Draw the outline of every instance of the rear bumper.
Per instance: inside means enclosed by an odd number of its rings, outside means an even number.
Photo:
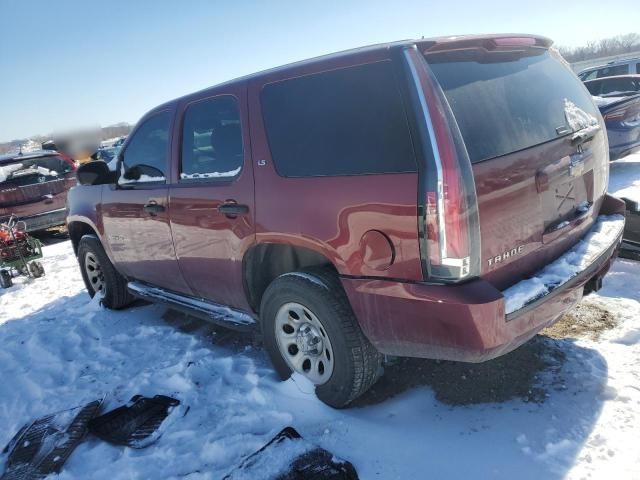
[[[42,230],[56,226],[64,225],[66,221],[67,212],[66,208],[62,208],[31,216],[21,218],[18,220],[24,221],[29,232],[33,231]]]
[[[505,293],[498,290],[486,281],[479,279],[460,285],[430,285],[418,283],[405,283],[383,280],[342,278],[343,285],[365,335],[380,352],[388,355],[452,360],[470,362],[480,362],[508,353],[554,322],[582,298],[584,285],[591,279],[599,279],[607,272],[621,242],[622,229],[608,231],[607,240],[586,235],[580,243],[590,242],[586,249],[594,253],[570,278],[519,308],[508,313]],[[610,197],[608,204],[618,212],[624,211],[624,204]]]

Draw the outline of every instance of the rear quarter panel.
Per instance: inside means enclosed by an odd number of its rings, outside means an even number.
[[[391,60],[388,50],[374,50],[351,56],[334,58],[268,73],[252,79],[249,84],[249,105],[253,160],[255,164],[256,232],[256,243],[279,243],[309,248],[322,254],[330,260],[341,274],[422,280],[422,274],[419,245],[417,199],[418,173],[292,178],[280,177],[274,167],[263,121],[260,94],[265,85],[290,78],[373,62]],[[375,268],[375,257],[371,263],[366,261],[368,246],[361,241],[364,234],[372,229],[381,232],[389,239],[392,246],[393,263],[387,268]]]

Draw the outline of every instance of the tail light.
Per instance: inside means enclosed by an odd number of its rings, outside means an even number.
[[[414,47],[404,52],[422,112],[418,121],[423,125],[425,167],[423,173],[424,207],[421,220],[423,224],[422,255],[425,276],[431,281],[456,282],[480,275],[480,239],[476,192],[471,165],[459,128],[443,92],[424,58]]]
[[[617,121],[621,120],[625,117],[626,113],[626,112],[625,108],[621,110],[615,110],[605,114],[603,118],[604,118],[605,121]]]

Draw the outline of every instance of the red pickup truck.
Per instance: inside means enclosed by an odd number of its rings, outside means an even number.
[[[69,191],[69,231],[90,296],[99,294],[107,307],[120,309],[136,297],[167,304],[232,328],[260,330],[275,369],[285,378],[295,372],[314,382],[319,399],[335,407],[345,407],[377,381],[384,356],[407,356],[479,362],[507,353],[553,322],[582,299],[583,292],[598,288],[619,246],[624,224],[624,203],[606,194],[608,179],[608,151],[603,122],[588,92],[544,38],[524,34],[426,39],[378,45],[304,61],[234,80],[163,104],[144,116],[126,141],[113,172],[102,162],[93,162],[78,169],[79,185]]]
[[[64,225],[66,220],[66,213],[65,202],[67,192],[76,182],[75,174],[76,166],[71,159],[53,151],[43,150],[27,153],[7,154],[0,157],[0,221],[12,215],[25,222],[28,231],[42,230],[55,226]]]

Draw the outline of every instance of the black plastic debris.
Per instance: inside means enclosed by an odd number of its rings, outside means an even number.
[[[135,448],[144,448],[157,440],[160,436],[159,427],[169,414],[172,408],[180,404],[179,400],[163,395],[157,395],[152,398],[138,395],[131,398],[129,404],[122,406],[93,419],[89,424],[89,429],[91,433],[108,442],[119,445],[123,445]]]
[[[628,199],[624,199],[626,206],[626,218],[625,227],[623,235],[623,241],[619,253],[620,257],[638,261],[640,261],[640,205],[636,202]]]
[[[267,480],[358,480],[358,476],[354,467],[350,462],[339,459],[326,450],[306,442],[294,428],[286,427],[264,446],[243,460],[237,468],[222,479],[225,480],[257,479]],[[279,469],[278,465],[282,459],[291,457],[283,469]],[[271,472],[278,469],[277,473]]]
[[[0,480],[35,480],[44,478],[50,474],[59,472],[65,462],[86,434],[88,430],[88,423],[99,411],[102,401],[97,400],[83,406],[45,416],[34,421],[22,427],[5,448],[2,452],[8,454],[5,470]]]

